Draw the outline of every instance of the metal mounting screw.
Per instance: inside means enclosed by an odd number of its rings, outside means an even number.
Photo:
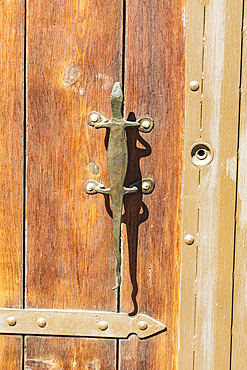
[[[88,192],[92,192],[95,188],[94,184],[89,182],[86,186],[86,189]]]
[[[142,183],[142,189],[147,191],[147,189],[148,191],[150,187],[150,183],[146,181]]]
[[[37,321],[37,325],[40,327],[45,327],[47,322],[46,321],[44,318],[39,318]]]
[[[149,129],[150,127],[150,122],[147,120],[146,120],[142,122],[141,126],[145,129]]]
[[[197,91],[199,89],[199,85],[198,81],[191,81],[189,84],[190,89],[193,91]]]
[[[194,238],[191,234],[187,234],[184,238],[185,243],[188,245],[192,245],[194,242]]]
[[[108,327],[108,323],[105,321],[100,321],[98,324],[99,329],[103,331],[107,329]]]
[[[16,320],[14,316],[9,316],[6,320],[9,326],[13,326],[16,325]]]
[[[90,116],[92,122],[97,122],[99,118],[97,114],[92,114],[91,117]]]
[[[146,330],[148,327],[148,323],[145,321],[141,321],[141,323],[140,321],[138,325],[140,330]]]

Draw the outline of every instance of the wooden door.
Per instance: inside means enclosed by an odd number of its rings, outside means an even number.
[[[1,36],[0,66],[1,94],[0,168],[1,172],[0,219],[1,243],[0,274],[0,308],[31,310],[38,309],[100,311],[110,313],[126,313],[131,319],[142,313],[165,325],[167,329],[142,340],[132,333],[126,338],[109,337],[105,334],[79,336],[26,333],[18,334],[17,325],[0,335],[0,368],[37,370],[56,369],[112,370],[171,369],[195,370],[230,369],[233,343],[230,329],[233,323],[233,269],[235,265],[236,217],[236,185],[238,176],[239,84],[241,73],[243,3],[236,0],[189,0],[188,4],[180,0],[97,0],[53,1],[9,0],[0,2]],[[89,178],[109,186],[107,159],[108,130],[97,130],[87,124],[87,113],[96,111],[111,119],[110,95],[115,82],[120,82],[124,93],[124,117],[130,121],[147,116],[154,120],[154,129],[147,135],[134,128],[127,128],[128,164],[125,187],[145,178],[155,179],[155,189],[149,196],[138,193],[125,195],[121,237],[122,283],[118,290],[111,290],[116,283],[116,261],[112,245],[112,211],[109,197],[98,194],[90,197],[84,190],[85,183]],[[201,159],[199,149],[206,150]]]
[[[2,368],[8,360],[9,368],[37,369],[97,369],[173,367],[176,362],[179,294],[179,260],[180,224],[184,98],[184,38],[182,18],[183,2],[177,1],[172,3],[157,0],[150,2],[129,1],[126,5],[122,0],[104,1],[26,1],[17,0],[1,4],[3,49],[1,58],[2,84],[2,169],[5,173],[1,189],[2,240],[3,244],[1,266],[1,307],[35,309],[76,309],[127,313],[133,317],[140,313],[146,314],[170,327],[168,331],[142,341],[131,335],[128,339],[102,338],[77,338],[45,336],[1,336]],[[107,132],[89,127],[86,118],[90,111],[97,110],[106,117],[111,118],[110,94],[116,81],[121,82],[125,97],[124,114],[130,121],[147,115],[155,120],[155,129],[147,136],[132,128],[126,130],[129,158],[126,186],[146,177],[155,179],[156,189],[151,195],[134,194],[125,195],[122,238],[122,285],[118,292],[111,289],[116,283],[116,262],[112,246],[112,221],[109,200],[100,195],[88,196],[83,189],[86,180],[93,179],[109,185],[105,143]]]

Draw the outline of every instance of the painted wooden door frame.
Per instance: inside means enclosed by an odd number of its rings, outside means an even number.
[[[239,112],[240,101],[243,1],[216,0],[202,1],[188,0],[186,23],[187,27],[186,46],[186,87],[184,172],[183,195],[183,236],[181,262],[180,340],[179,351],[179,369],[201,369],[205,370],[218,369],[231,369],[231,344],[233,277],[236,209],[236,184],[237,180]],[[195,151],[205,146],[209,148],[205,156],[200,157]],[[186,242],[190,233],[194,239],[193,245]],[[196,83],[190,81],[197,81],[200,87],[196,90]],[[193,145],[199,145],[195,150]]]

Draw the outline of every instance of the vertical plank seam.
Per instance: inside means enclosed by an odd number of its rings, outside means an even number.
[[[116,370],[120,370],[120,340],[118,339],[116,339]]]
[[[233,256],[232,279],[232,299],[231,316],[230,339],[230,349],[229,370],[233,369],[232,368],[232,355],[233,337],[234,315],[234,287],[235,281],[234,277],[235,271],[236,253],[237,231],[237,223],[238,201],[238,197],[239,163],[239,155],[240,139],[241,117],[241,100],[242,96],[241,92],[242,86],[243,62],[244,30],[244,18],[245,4],[245,0],[243,0],[242,7],[242,16],[241,39],[241,44],[240,61],[239,90],[239,96],[238,119],[238,124],[237,147],[237,153],[236,176],[235,206],[234,223],[234,239]]]
[[[195,370],[195,350],[193,350],[193,370]]]
[[[23,212],[22,231],[23,235],[22,244],[22,308],[25,309],[26,283],[25,275],[26,273],[26,135],[26,120],[27,116],[26,115],[27,105],[26,92],[27,88],[26,83],[26,62],[27,54],[26,56],[27,36],[27,0],[24,0],[24,25],[23,56],[23,103],[24,107],[23,120],[23,196]]]
[[[21,370],[25,370],[25,336],[22,336],[22,342],[21,340],[22,348],[21,359],[20,364],[20,368]]]
[[[203,30],[202,49],[202,55],[201,82],[201,93],[200,112],[200,133],[199,137],[201,138],[202,136],[201,134],[203,130],[203,102],[204,84],[204,75],[205,49],[205,35],[206,17],[206,5],[204,5],[203,14]],[[201,175],[199,169],[199,176]],[[200,185],[200,180],[199,183]]]
[[[202,139],[203,129],[203,111],[204,105],[203,107],[204,81],[204,76],[205,54],[205,39],[206,17],[206,5],[204,5],[203,8],[202,31],[202,44],[201,48],[202,52],[201,61],[201,88],[200,107],[199,130],[199,138]],[[196,343],[197,329],[196,331],[197,325],[197,301],[198,291],[197,289],[198,287],[196,283],[196,290],[194,296],[194,329],[193,327],[194,334],[193,347],[192,358],[193,370],[196,370]],[[199,246],[197,242],[195,257],[195,282],[197,282],[198,276],[197,277],[198,269],[198,257],[200,244]],[[198,202],[197,221],[197,236],[200,237],[200,201]],[[200,189],[202,173],[200,168],[198,174],[198,197],[200,200]]]
[[[25,360],[26,344],[26,336],[23,335],[22,338],[22,370],[25,370]]]
[[[125,50],[126,32],[126,0],[122,0],[123,2],[122,8],[123,16],[122,33],[122,88],[124,94],[125,92],[125,55]],[[123,114],[124,112],[124,100],[123,102]]]
[[[23,187],[22,192],[23,192],[22,196],[23,200],[23,209],[22,232],[22,308],[25,309],[26,289],[26,164],[27,166],[26,159],[26,140],[27,136],[26,131],[27,107],[27,101],[26,94],[27,88],[26,83],[27,69],[26,71],[27,65],[26,61],[27,59],[27,0],[24,0],[24,15],[23,19],[24,23],[23,58]],[[25,354],[26,342],[26,338],[23,334],[22,339],[22,348],[21,369],[25,370]]]
[[[126,36],[125,38],[126,24],[126,0],[122,0],[122,72],[122,88],[124,96],[125,98],[125,42]],[[116,338],[116,370],[120,370],[120,340]],[[117,292],[117,312],[120,312],[121,308],[121,286],[120,286]],[[125,104],[123,99],[122,110],[122,114],[124,118],[125,108]],[[123,253],[121,246],[122,246],[120,242],[120,246],[121,260],[122,258],[122,251]],[[121,270],[121,274],[122,276],[122,272]]]

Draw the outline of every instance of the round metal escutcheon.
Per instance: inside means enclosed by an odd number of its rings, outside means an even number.
[[[213,158],[213,150],[210,144],[203,142],[199,142],[201,143],[195,143],[191,146],[190,151],[190,159],[193,164],[198,167],[202,167],[208,165],[212,162]]]

